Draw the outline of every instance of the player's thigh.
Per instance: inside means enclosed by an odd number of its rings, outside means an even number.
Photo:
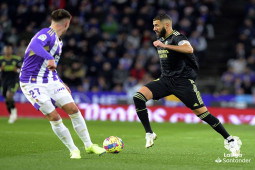
[[[162,79],[158,79],[153,81],[145,85],[145,87],[147,87],[150,91],[152,95],[150,98],[150,99],[152,98],[154,100],[158,100],[171,94],[170,89],[170,87],[167,87],[166,83],[164,81],[166,80]]]
[[[52,104],[51,99],[48,93],[48,89],[47,84],[40,84],[24,83],[20,83],[20,86],[22,91],[25,96],[34,107],[38,110],[39,110],[45,115],[49,114],[55,110],[55,106]]]
[[[57,106],[61,108],[65,105],[70,103],[74,103],[74,101],[71,95],[62,83],[57,81],[58,82],[54,82],[50,84],[49,83],[49,88],[50,96],[56,103]]]
[[[190,79],[186,79],[180,78],[175,81],[175,86],[173,90],[173,94],[181,100],[186,106],[192,110],[195,110],[204,107],[204,104],[199,91],[198,92],[197,86],[196,86],[194,81]]]
[[[17,90],[19,86],[19,83],[15,80],[13,81],[11,81],[8,87],[8,91],[13,92],[11,93],[16,93]]]
[[[153,98],[153,95],[151,91],[148,87],[144,86],[141,88],[140,88],[138,92],[142,93],[147,100],[149,100]]]
[[[17,90],[19,86],[19,83],[15,81],[11,82],[8,86],[6,96],[7,99],[13,99],[13,97]]]

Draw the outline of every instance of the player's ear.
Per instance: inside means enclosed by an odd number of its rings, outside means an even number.
[[[167,29],[171,26],[170,25],[167,21],[165,24],[165,28]]]
[[[65,28],[69,27],[68,26],[68,21],[66,21],[64,25]]]

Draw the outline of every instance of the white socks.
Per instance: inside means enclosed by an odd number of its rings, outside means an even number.
[[[58,137],[67,147],[70,151],[70,152],[74,150],[78,150],[78,149],[75,145],[72,138],[70,133],[69,131],[63,123],[61,118],[60,120],[56,121],[50,121],[52,128],[54,132]]]
[[[74,128],[76,132],[80,138],[83,142],[86,148],[90,147],[92,144],[90,137],[85,121],[80,112],[79,110],[77,113],[70,115],[68,116],[70,117]]]

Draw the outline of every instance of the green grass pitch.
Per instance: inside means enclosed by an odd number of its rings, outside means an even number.
[[[189,124],[179,123],[175,124],[167,123],[152,123],[153,130],[157,133],[158,137],[153,147],[148,149],[145,148],[145,134],[141,124],[136,122],[135,123],[125,122],[113,122],[87,121],[87,125],[93,142],[102,146],[103,140],[107,137],[112,135],[121,137],[124,143],[124,148],[122,152],[118,154],[106,154],[102,156],[98,156],[93,154],[86,154],[82,143],[73,129],[69,119],[64,119],[65,125],[69,128],[75,143],[81,151],[82,160],[70,160],[68,151],[52,131],[50,124],[46,119],[36,119],[20,118],[16,123],[11,125],[7,124],[7,118],[0,118],[0,169],[3,170],[31,170],[62,170],[69,169],[73,170],[98,169],[119,169],[117,170],[128,169],[130,170],[155,169],[159,170],[164,169],[192,169],[196,170],[201,169],[254,169],[255,165],[255,156],[254,152],[255,142],[254,127],[249,125],[224,125],[230,133],[240,137],[243,143],[241,150],[242,152],[242,159],[251,159],[249,163],[216,163],[215,161],[218,157],[223,160],[223,154],[229,152],[224,148],[222,137],[216,133],[206,124]]]

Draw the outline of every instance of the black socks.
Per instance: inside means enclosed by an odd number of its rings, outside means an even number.
[[[137,92],[133,97],[134,102],[136,109],[137,114],[145,129],[146,133],[153,133],[152,129],[151,128],[148,116],[147,107],[146,109],[146,104],[147,100],[143,94],[139,92]]]
[[[211,112],[207,111],[197,116],[200,118],[200,119],[206,122],[216,131],[221,134],[224,138],[225,139],[230,136],[221,123],[218,119],[211,114],[209,113]]]
[[[15,104],[14,100],[7,100],[5,101],[7,108],[7,109],[9,112],[10,115],[11,113],[11,109],[15,108]]]

